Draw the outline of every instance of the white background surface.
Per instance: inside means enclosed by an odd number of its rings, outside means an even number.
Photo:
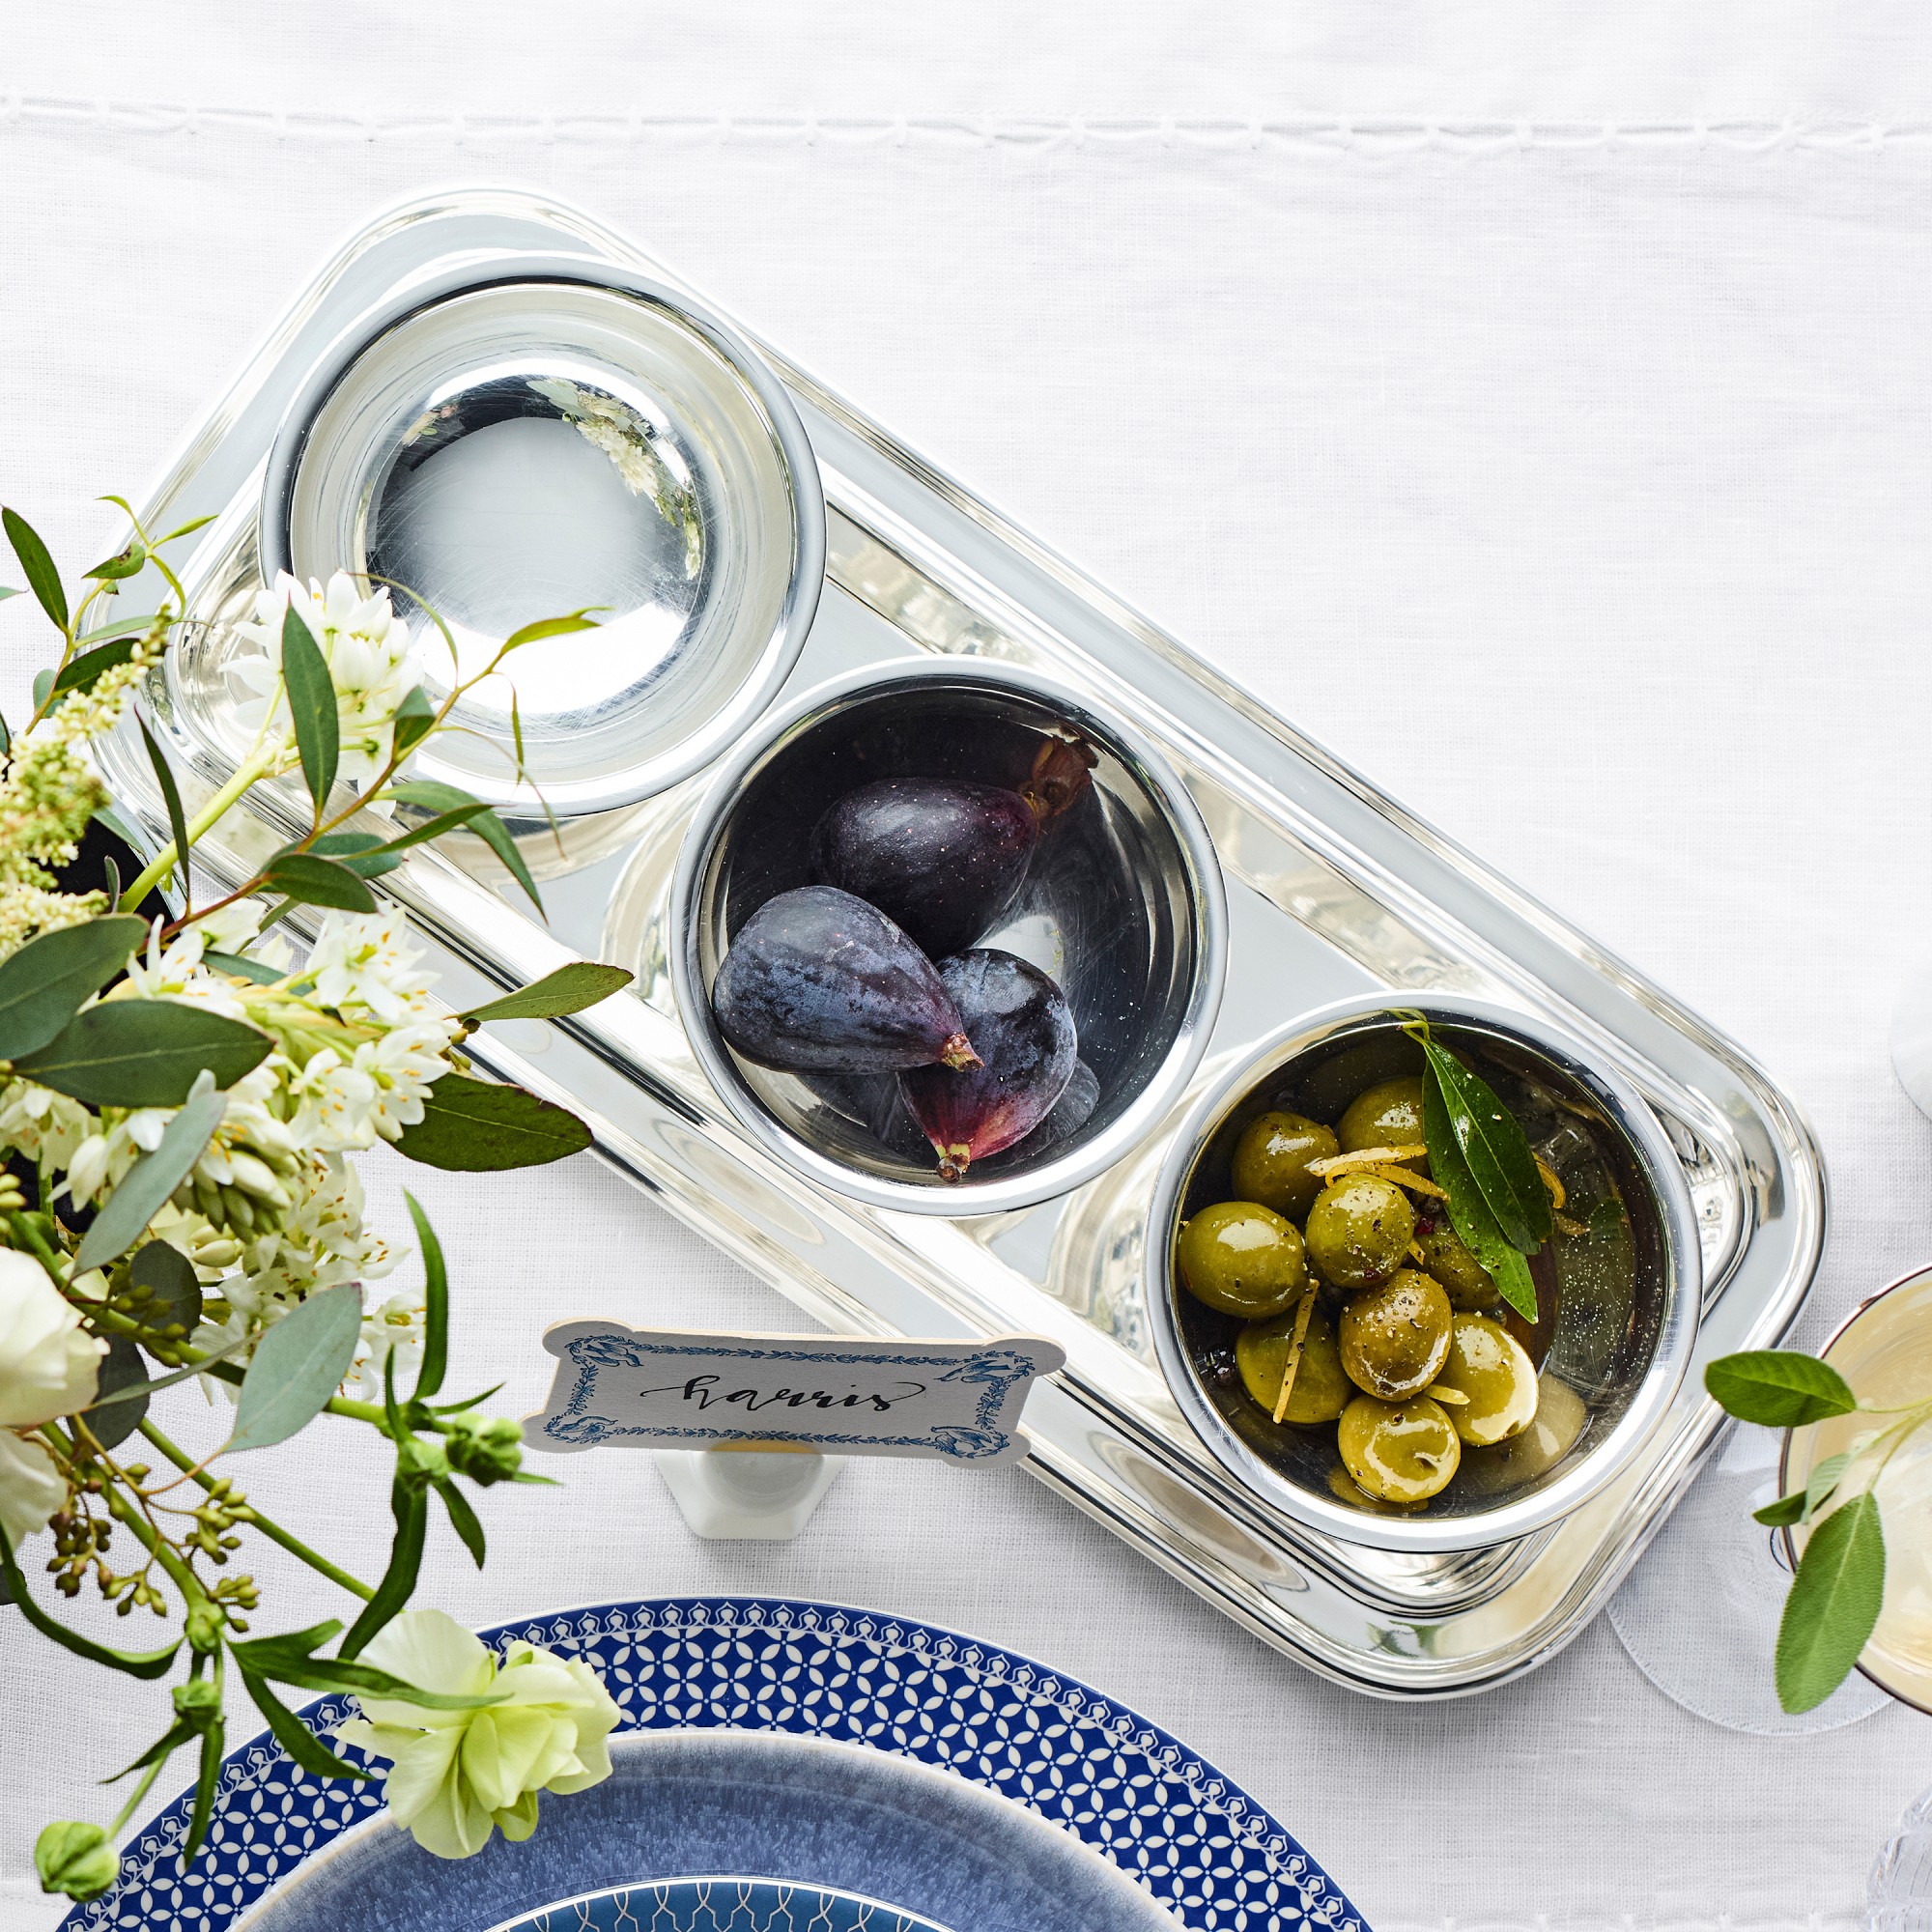
[[[548,188],[636,235],[743,320],[1122,591],[1302,726],[1747,1042],[1807,1106],[1832,1162],[1835,1222],[1804,1339],[1932,1250],[1932,1137],[1889,1075],[1885,1019],[1906,959],[1932,941],[1925,783],[1932,27],[1914,6],[1159,8],[832,4],[670,10],[606,3],[286,6],[232,41],[233,8],[14,4],[0,55],[0,486],[76,565],[111,533],[92,497],[140,485],[325,252],[380,203],[463,179]],[[1716,1731],[1664,1702],[1600,1624],[1532,1681],[1475,1702],[1414,1710],[1361,1701],[1285,1665],[1023,1477],[861,1464],[792,1547],[697,1546],[643,1463],[574,1462],[566,1490],[491,1495],[488,1574],[438,1540],[425,1595],[473,1622],[619,1595],[703,1589],[813,1594],[892,1607],[1042,1656],[1167,1724],[1271,1805],[1382,1931],[1835,1926],[1853,1918],[1869,1858],[1932,1770],[1927,1720],[1894,1708],[1845,1733],[1773,1745]],[[508,1413],[542,1396],[541,1325],[578,1312],[667,1324],[790,1325],[786,1306],[587,1160],[497,1184],[412,1173],[453,1250],[459,1383],[509,1378]],[[0,1922],[30,1932],[59,1916],[33,1891],[29,1847],[43,1818],[111,1811],[88,1781],[132,1755],[157,1722],[147,1695],[60,1660],[13,1623],[0,1649]],[[327,1453],[264,1458],[255,1486],[343,1558],[387,1523],[376,1462],[331,1438]],[[0,704],[16,714],[43,644],[20,600],[0,613]],[[266,1564],[264,1629],[308,1620],[315,1593]],[[368,1165],[392,1227],[401,1164]]]

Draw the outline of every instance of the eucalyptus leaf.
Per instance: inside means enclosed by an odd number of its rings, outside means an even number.
[[[352,1282],[314,1293],[261,1336],[241,1389],[235,1429],[227,1446],[232,1453],[268,1447],[293,1436],[326,1406],[352,1365],[360,1328],[362,1308],[360,1289]]]
[[[175,866],[184,898],[191,904],[190,845],[182,800],[171,767],[145,722],[137,717],[137,724],[165,806],[175,851]]]
[[[213,1090],[212,1076],[205,1074],[164,1131],[157,1146],[135,1162],[97,1213],[73,1261],[76,1274],[109,1264],[137,1241],[155,1215],[191,1173],[220,1122],[227,1104],[226,1095]]]
[[[362,914],[374,913],[378,905],[367,885],[342,862],[309,853],[286,848],[271,859],[264,874],[264,885],[298,902]]]
[[[86,999],[102,989],[125,966],[147,935],[146,922],[129,914],[94,919],[40,935],[0,963],[0,1059],[14,1060],[48,1044],[72,1018]]]
[[[574,961],[519,989],[469,1010],[464,1017],[477,1023],[515,1018],[549,1018],[576,1013],[596,1005],[630,983],[634,976],[624,969],[592,961]]]
[[[269,1724],[271,1735],[296,1764],[315,1777],[364,1780],[374,1777],[374,1773],[356,1767],[334,1755],[296,1714],[280,1703],[262,1677],[243,1671],[243,1684]]]
[[[1531,1254],[1549,1238],[1554,1226],[1549,1197],[1522,1129],[1488,1084],[1424,1034],[1419,1038],[1446,1112],[1448,1128],[1500,1232],[1518,1249]],[[1435,1166],[1435,1146],[1431,1145],[1431,1163]]]
[[[319,816],[335,781],[340,759],[340,730],[338,703],[327,662],[306,623],[291,599],[285,612],[282,640],[282,670],[303,776]]]
[[[203,963],[213,969],[247,980],[257,984],[273,984],[288,977],[288,969],[272,967],[245,956],[212,949],[203,952]]]
[[[211,513],[194,518],[154,540],[156,547],[174,541],[202,528],[215,521],[215,513]]]
[[[507,828],[494,810],[486,810],[471,820],[468,828],[486,840],[497,857],[506,866],[532,902],[542,911],[541,899],[527,866]],[[458,787],[435,781],[412,780],[390,785],[387,795],[401,802],[421,806],[438,814],[480,803],[473,796]]]
[[[46,615],[64,632],[69,628],[69,608],[59,576],[44,543],[31,526],[12,508],[0,509],[0,522],[32,589]]]
[[[1818,1521],[1805,1546],[1780,1621],[1776,1653],[1776,1682],[1781,1708],[1793,1715],[1816,1708],[1849,1676],[1876,1625],[1883,1604],[1886,1557],[1877,1500],[1868,1491],[1844,1503]]]
[[[449,832],[469,824],[491,810],[487,805],[475,802],[440,813],[387,841],[380,849],[385,853],[400,853],[416,845],[430,842]]]
[[[313,853],[334,860],[363,879],[379,877],[397,868],[402,862],[382,838],[367,833],[346,831],[325,835],[314,840],[307,849]]]
[[[14,1061],[15,1071],[88,1104],[133,1108],[183,1106],[203,1071],[211,1073],[217,1089],[233,1085],[268,1057],[273,1042],[257,1029],[201,1007],[165,999],[107,1000],[76,1015],[46,1046]]]
[[[218,1365],[246,1347],[248,1337],[240,1337],[217,1352],[198,1355],[195,1361],[169,1373],[128,1387],[125,1393],[128,1399],[138,1392],[144,1399],[177,1385],[196,1376],[213,1373]],[[122,1392],[116,1390],[113,1404],[96,1404],[97,1407],[121,1406]]]
[[[57,673],[50,667],[36,673],[32,688],[33,704],[37,715],[44,710]]]
[[[1768,1526],[1790,1526],[1798,1523],[1804,1514],[1806,1495],[1805,1491],[1793,1491],[1752,1512],[1753,1520]]]
[[[544,1164],[582,1151],[591,1145],[591,1130],[576,1116],[518,1087],[489,1083],[452,1072],[433,1083],[425,1098],[423,1119],[406,1128],[394,1145],[407,1157],[443,1170],[476,1172],[500,1171]]]
[[[434,729],[435,711],[423,687],[417,684],[406,695],[393,715],[392,752],[399,762]]]
[[[90,690],[106,671],[130,662],[133,650],[133,638],[126,638],[85,651],[70,660],[58,672],[51,687],[53,695],[62,696]]]
[[[1813,1356],[1790,1350],[1755,1350],[1731,1354],[1713,1361],[1704,1374],[1707,1391],[1729,1413],[1740,1419],[1775,1428],[1795,1428],[1855,1410],[1858,1401],[1837,1371]]]
[[[1445,1191],[1452,1225],[1460,1239],[1481,1262],[1511,1307],[1531,1323],[1538,1320],[1538,1296],[1523,1255],[1504,1236],[1463,1158],[1453,1130],[1447,1106],[1432,1067],[1423,1080],[1424,1140],[1429,1150],[1431,1173]]]
[[[112,1449],[131,1435],[146,1415],[149,1402],[147,1367],[135,1344],[126,1336],[107,1337],[107,1352],[99,1363],[96,1402],[87,1410],[89,1429],[102,1448]]]

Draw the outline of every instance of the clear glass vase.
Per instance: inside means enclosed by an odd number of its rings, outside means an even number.
[[[1932,1791],[1926,1792],[1908,1809],[1894,1833],[1876,1859],[1869,1879],[1865,1912],[1861,1923],[1864,1932],[1932,1932]]]

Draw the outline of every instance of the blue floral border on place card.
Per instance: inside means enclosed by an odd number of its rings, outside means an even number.
[[[887,1364],[921,1369],[944,1368],[935,1380],[984,1385],[976,1408],[976,1425],[935,1424],[922,1435],[796,1432],[759,1423],[755,1432],[760,1440],[810,1443],[822,1447],[923,1448],[962,1463],[999,1458],[1011,1444],[1011,1435],[990,1425],[1001,1414],[1012,1386],[1035,1376],[1036,1364],[1011,1349],[990,1349],[966,1358],[873,1349],[858,1354],[768,1346],[729,1348],[707,1342],[687,1344],[646,1343],[615,1330],[572,1338],[562,1349],[579,1372],[577,1384],[557,1413],[545,1420],[541,1433],[577,1449],[631,1438],[657,1440],[728,1441],[744,1439],[748,1426],[741,1420],[729,1428],[633,1426],[588,1410],[599,1369],[610,1367],[644,1367],[650,1357],[695,1356],[852,1365]]]
[[[1193,1932],[1370,1932],[1348,1899],[1278,1821],[1210,1765],[1131,1710],[1024,1657],[911,1620],[801,1601],[697,1597],[605,1605],[483,1632],[493,1646],[517,1638],[590,1663],[621,1708],[626,1729],[735,1728],[824,1738],[895,1754],[957,1776],[1027,1807],[1107,1857]],[[186,1875],[177,1861],[189,1821],[191,1792],[167,1807],[125,1850],[117,1887],[63,1919],[61,1932],[127,1932],[164,1925],[226,1932],[274,1885],[339,1835],[383,1809],[376,1788],[311,1777],[265,1733],[224,1760],[206,1849]],[[354,1712],[351,1700],[330,1696],[305,1707],[299,1719],[321,1737]]]

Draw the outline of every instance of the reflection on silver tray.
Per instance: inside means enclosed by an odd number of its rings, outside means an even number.
[[[1571,1640],[1607,1598],[1690,1478],[1719,1423],[1700,1385],[1710,1356],[1776,1341],[1794,1316],[1817,1263],[1825,1212],[1823,1173],[1810,1135],[1790,1102],[1735,1046],[1407,813],[802,373],[771,357],[810,437],[828,502],[828,576],[816,621],[779,701],[850,670],[936,652],[993,658],[1055,675],[1129,717],[1182,776],[1211,834],[1228,892],[1228,975],[1219,1018],[1190,1093],[1203,1092],[1293,1011],[1383,990],[1461,992],[1553,1019],[1626,1077],[1656,1112],[1682,1162],[1699,1222],[1706,1313],[1689,1377],[1656,1435],[1617,1483],[1568,1519],[1511,1544],[1458,1553],[1376,1551],[1297,1526],[1229,1478],[1181,1416],[1154,1361],[1140,1286],[1144,1219],[1183,1104],[1117,1164],[1068,1194],[1027,1208],[962,1220],[883,1213],[805,1182],[744,1133],[701,1070],[676,1015],[666,908],[677,849],[704,775],[634,807],[530,829],[528,853],[547,883],[548,929],[517,911],[487,853],[416,855],[385,882],[444,952],[454,996],[535,977],[577,955],[635,967],[637,991],[559,1029],[549,1050],[527,1063],[501,1039],[477,1040],[484,1063],[586,1112],[606,1158],[815,1317],[847,1331],[955,1335],[1043,1332],[1067,1349],[1068,1368],[1031,1400],[1031,1468],[1213,1604],[1310,1667],[1360,1690],[1400,1697],[1458,1694],[1519,1676]],[[245,606],[261,581],[255,536],[261,469],[284,412],[345,327],[460,256],[562,251],[681,287],[630,243],[572,211],[522,193],[477,191],[402,208],[363,230],[319,276],[143,506],[158,518],[214,514],[185,573],[195,617],[216,620]],[[166,679],[149,694],[178,759],[205,789],[229,764]],[[152,832],[164,825],[143,756],[120,743],[108,748],[111,782]],[[233,863],[266,853],[284,827],[238,828]]]

